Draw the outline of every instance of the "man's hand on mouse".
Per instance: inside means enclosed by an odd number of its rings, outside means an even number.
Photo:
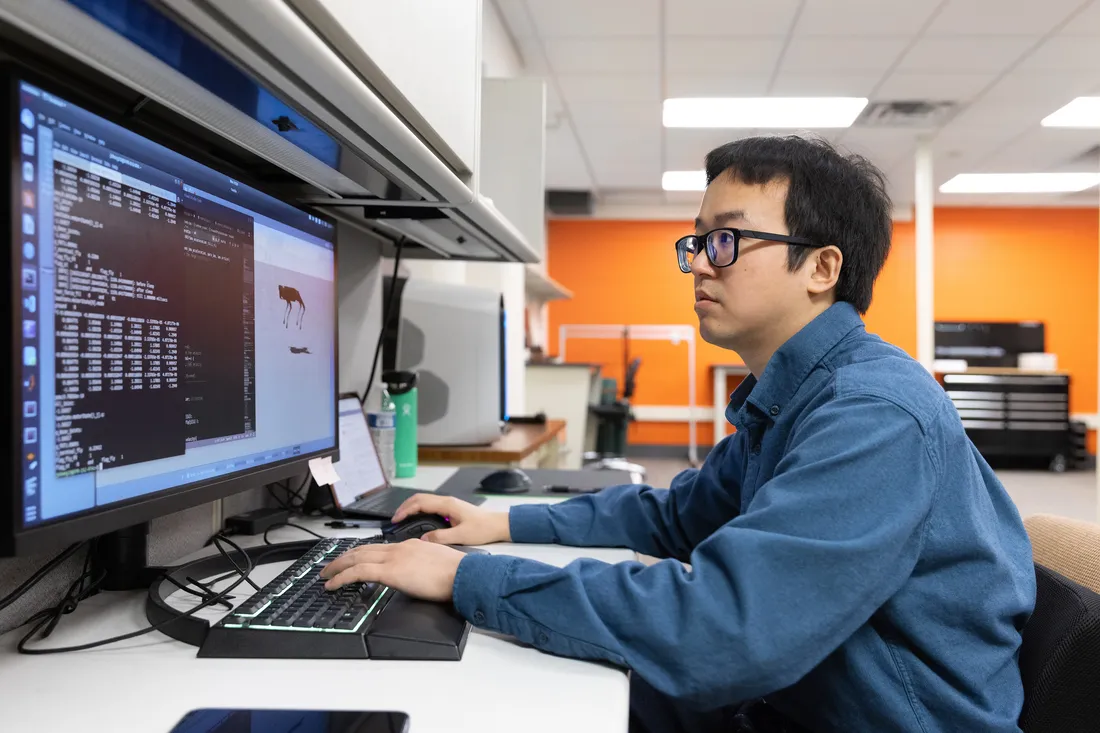
[[[334,590],[352,582],[368,582],[381,583],[414,597],[432,601],[451,601],[456,573],[465,553],[446,546],[413,539],[401,543],[366,545],[351,550],[327,565],[320,573],[326,579],[325,590]]]
[[[397,523],[413,515],[422,513],[439,515],[449,519],[451,527],[426,533],[421,539],[430,543],[460,545],[479,545],[511,541],[508,513],[501,512],[489,512],[454,497],[422,493],[414,496],[404,502],[393,516],[393,522]]]

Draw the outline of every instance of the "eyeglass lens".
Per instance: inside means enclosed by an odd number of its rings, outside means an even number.
[[[735,233],[729,230],[716,230],[707,234],[705,244],[708,258],[714,267],[726,267],[734,262],[737,252],[737,239]],[[699,237],[692,235],[683,238],[677,242],[677,252],[679,268],[685,273],[690,272],[692,262],[703,248],[703,243]]]

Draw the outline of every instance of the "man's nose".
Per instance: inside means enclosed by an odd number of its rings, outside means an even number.
[[[691,272],[696,280],[702,277],[708,277],[713,278],[716,274],[704,247],[703,246],[691,262]]]

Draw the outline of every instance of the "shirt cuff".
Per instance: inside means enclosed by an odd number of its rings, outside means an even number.
[[[512,541],[516,543],[545,544],[552,544],[558,542],[550,519],[550,506],[545,504],[520,504],[509,508],[509,528]]]
[[[503,585],[512,568],[519,559],[503,555],[496,556],[488,554],[468,554],[461,561],[456,572],[452,595],[453,602],[459,613],[477,627],[500,631],[497,612],[499,601],[503,594]]]

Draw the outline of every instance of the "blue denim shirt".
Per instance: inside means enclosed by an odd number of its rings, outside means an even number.
[[[509,521],[514,541],[626,547],[667,560],[651,565],[578,560],[563,569],[503,555],[467,556],[458,567],[453,597],[459,611],[477,626],[501,631],[554,654],[605,660],[628,667],[655,688],[703,709],[761,697],[792,719],[818,731],[1016,731],[1024,696],[1017,659],[1023,627],[1034,606],[1035,584],[1031,550],[1020,516],[998,479],[967,438],[953,404],[933,378],[904,352],[867,333],[855,309],[841,302],[820,315],[775,353],[758,382],[750,376],[733,395],[726,416],[738,431],[714,447],[701,469],[679,474],[669,491],[628,485],[554,505],[514,506]]]

